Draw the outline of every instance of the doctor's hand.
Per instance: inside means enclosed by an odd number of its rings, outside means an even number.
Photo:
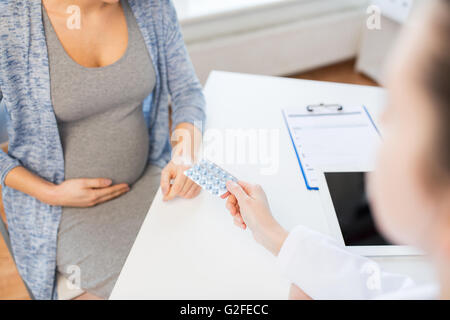
[[[237,183],[228,180],[227,187],[229,194],[226,206],[233,217],[235,225],[243,229],[249,228],[252,232],[254,239],[275,255],[277,256],[288,234],[273,217],[270,208],[267,197],[263,189],[258,185],[253,185],[249,183],[241,181]]]

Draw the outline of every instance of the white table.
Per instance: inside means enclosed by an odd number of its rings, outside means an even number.
[[[163,202],[159,191],[145,220],[112,294],[111,299],[286,299],[290,284],[279,275],[275,258],[256,243],[249,232],[245,232],[235,227],[224,206],[224,201],[205,192],[193,200],[177,199],[168,203]],[[261,184],[268,194],[274,215],[288,230],[299,223],[327,234],[328,227],[321,208],[319,193],[312,191],[307,191],[280,111],[283,107],[321,103],[340,103],[346,105],[365,105],[376,119],[379,115],[386,95],[380,88],[322,82],[269,77],[220,72],[212,72],[205,88],[208,115],[207,128],[222,132],[231,128],[275,130],[279,134],[277,150],[279,169],[273,175],[261,175],[261,169],[268,166],[260,163],[250,164],[222,164],[226,169],[241,179]],[[423,257],[387,257],[375,259],[387,270],[409,274],[419,283],[432,280],[434,276],[430,267]]]

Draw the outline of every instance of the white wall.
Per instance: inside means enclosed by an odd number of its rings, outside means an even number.
[[[384,68],[397,39],[401,32],[403,26],[414,13],[414,11],[419,10],[422,4],[427,3],[423,0],[372,0],[371,2],[380,8],[382,13],[380,28],[371,30],[367,28],[362,28],[362,34],[361,47],[358,54],[357,70],[367,75],[380,83],[384,83]]]
[[[366,0],[266,0],[264,4],[240,9],[235,7],[220,13],[216,12],[211,15],[179,14],[187,46],[198,75],[203,83],[212,69],[220,70],[271,75],[282,75],[291,74],[355,57],[359,49],[361,32],[365,19]]]
[[[397,22],[382,15],[381,20],[382,30],[375,30],[363,29],[362,39],[356,67],[358,71],[363,73],[380,83],[383,83],[383,73],[387,58],[392,49],[395,42],[400,33],[401,25]]]

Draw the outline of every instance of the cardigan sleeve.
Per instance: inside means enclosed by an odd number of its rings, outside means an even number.
[[[203,94],[202,87],[196,75],[184,42],[177,16],[176,11],[171,0],[166,0],[164,3],[164,20],[166,59],[168,82],[168,86],[172,101],[172,117],[173,127],[176,127],[179,123],[186,122],[194,124],[201,130],[205,119],[205,99]]]
[[[8,173],[13,169],[21,165],[19,161],[18,160],[13,158],[0,149],[0,184],[3,189],[5,186],[4,182]],[[2,103],[3,97],[2,92],[0,87],[0,108],[2,107]]]

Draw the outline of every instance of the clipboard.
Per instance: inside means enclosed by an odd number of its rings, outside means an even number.
[[[362,170],[369,170],[374,167],[375,153],[381,140],[381,135],[373,119],[365,106],[347,107],[340,104],[322,104],[282,109],[282,113],[295,153],[307,190],[319,191],[320,179],[319,175],[321,171],[341,169]]]

